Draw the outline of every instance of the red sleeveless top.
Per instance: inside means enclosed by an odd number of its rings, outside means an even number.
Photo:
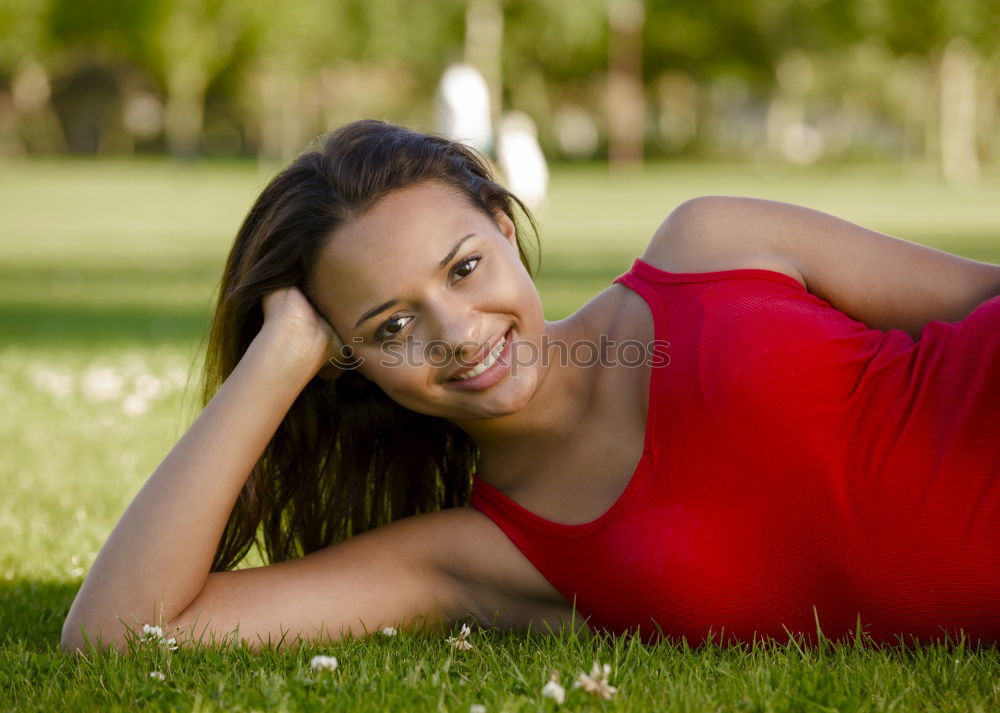
[[[703,273],[669,273],[638,259],[615,281],[642,295],[652,312],[656,339],[669,342],[664,358],[651,371],[644,453],[625,490],[605,513],[587,524],[559,524],[535,515],[475,475],[471,504],[494,521],[595,631],[638,633],[644,641],[685,637],[692,646],[710,641],[729,643],[800,634],[813,643],[818,626],[829,640],[852,635],[858,626],[879,643],[925,641],[963,630],[971,640],[1000,641],[1000,296],[985,301],[959,323],[927,323],[917,341],[900,330],[877,331],[839,311],[787,275],[764,269],[740,269]]]

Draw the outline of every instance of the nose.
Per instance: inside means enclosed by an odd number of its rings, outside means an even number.
[[[450,301],[446,301],[433,308],[430,315],[434,333],[432,337],[436,347],[444,348],[444,353],[438,352],[438,356],[442,356],[447,359],[467,359],[475,355],[483,346],[476,341],[481,338],[479,321],[468,306],[461,306]]]

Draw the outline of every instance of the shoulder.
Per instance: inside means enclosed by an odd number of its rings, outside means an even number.
[[[760,232],[741,229],[741,217],[751,202],[758,209],[771,202],[727,196],[701,196],[686,201],[673,210],[664,220],[653,235],[640,259],[660,269],[672,272],[709,272],[738,269],[766,269],[788,275],[805,287],[805,279],[792,258],[783,254]]]
[[[669,213],[653,235],[640,257],[643,261],[661,270],[677,273],[702,273],[740,269],[763,269],[786,275],[797,281],[805,290],[809,288],[794,256],[782,251],[760,231],[743,229],[740,224],[741,217],[749,210],[756,212],[779,204],[772,201],[726,196],[700,196],[683,202]],[[652,338],[653,324],[643,298],[628,288],[612,284],[579,310],[577,316],[584,318],[593,333],[624,338]],[[773,219],[781,219],[779,210]]]
[[[546,633],[546,623],[553,631],[571,620],[572,606],[548,581],[495,523],[483,513],[471,507],[457,507],[417,516],[422,519],[432,538],[433,566],[452,580],[460,593],[466,611],[472,612],[481,624],[521,630],[528,628]]]

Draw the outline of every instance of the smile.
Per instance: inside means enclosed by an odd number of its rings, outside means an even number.
[[[506,367],[509,363],[510,344],[512,328],[510,328],[500,338],[487,354],[482,362],[446,380],[446,384],[453,387],[478,390],[490,386],[501,378],[506,372]]]
[[[454,380],[464,380],[478,375],[486,371],[495,362],[506,343],[506,334],[504,334],[496,345],[480,364],[452,378]]]

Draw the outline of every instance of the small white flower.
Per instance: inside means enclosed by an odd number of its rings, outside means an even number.
[[[471,633],[471,629],[468,624],[463,624],[459,634],[457,637],[448,637],[446,641],[457,649],[462,650],[468,650],[473,648],[473,645],[467,639]]]
[[[166,372],[165,379],[168,387],[177,389],[182,388],[186,385],[187,379],[187,373],[184,368],[177,366],[173,366]]]
[[[396,627],[389,626],[382,629],[381,633],[386,636],[395,636],[397,633]]]
[[[541,694],[543,698],[550,698],[556,701],[557,705],[565,702],[565,689],[559,683],[559,675],[558,671],[553,671],[549,680],[542,689]]]
[[[122,402],[122,412],[127,416],[134,418],[143,414],[148,410],[149,404],[147,399],[137,394],[131,394]]]
[[[31,368],[29,376],[38,389],[50,393],[58,399],[64,399],[70,396],[73,391],[73,377],[70,373],[43,367]]]
[[[141,373],[134,379],[134,390],[135,394],[144,399],[153,399],[159,394],[162,388],[162,382],[155,376],[148,373]]]
[[[157,671],[153,671],[148,675],[155,680],[164,681],[166,677],[162,672]]]
[[[161,637],[159,640],[159,645],[168,650],[172,651],[177,650],[178,646],[174,637],[166,638]]]
[[[595,660],[589,676],[581,672],[574,683],[574,688],[580,687],[586,692],[604,699],[609,699],[617,692],[616,688],[609,685],[607,680],[611,670],[610,664],[604,664],[602,668]]]
[[[482,704],[472,704],[469,709],[469,713],[486,713],[486,706]]]
[[[80,564],[79,557],[76,555],[72,555],[70,563],[71,565],[68,571],[71,577],[78,577],[84,575],[84,569],[78,565]]]
[[[142,629],[143,635],[142,639],[147,641],[158,640],[163,640],[163,632],[161,627],[148,624],[144,624]]]
[[[310,664],[311,670],[316,671],[333,671],[337,669],[338,663],[336,657],[330,656],[317,655],[312,658]]]
[[[118,398],[121,393],[124,380],[117,370],[109,367],[91,367],[83,376],[82,387],[87,397],[94,401],[100,401]]]

